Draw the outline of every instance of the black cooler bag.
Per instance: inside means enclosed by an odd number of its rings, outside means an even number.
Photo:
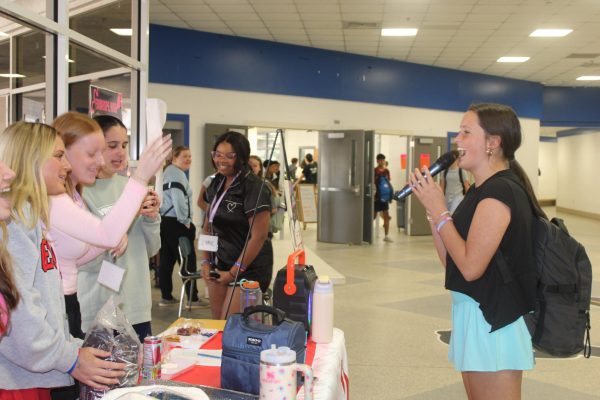
[[[297,363],[304,363],[306,350],[306,332],[302,323],[287,319],[283,311],[272,307],[260,305],[246,308],[243,314],[237,313],[230,316],[227,320],[223,333],[222,342],[221,387],[227,389],[259,395],[259,374],[260,354],[262,350],[270,349],[272,344],[278,347],[285,346],[295,351]],[[273,315],[273,325],[266,325],[247,317],[255,312],[264,312]]]

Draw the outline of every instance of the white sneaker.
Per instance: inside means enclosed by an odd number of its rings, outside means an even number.
[[[393,241],[389,236],[385,236],[383,240],[385,242],[392,243]]]

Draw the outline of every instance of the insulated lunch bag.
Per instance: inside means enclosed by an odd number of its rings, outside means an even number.
[[[247,308],[243,314],[239,313],[231,315],[227,320],[223,333],[222,344],[221,379],[221,388],[259,395],[260,379],[259,375],[260,355],[261,351],[268,349],[273,345],[277,347],[286,346],[295,351],[297,363],[304,363],[306,350],[306,332],[302,323],[287,319],[283,311],[269,306],[260,305]],[[264,312],[272,315],[273,325],[266,325],[248,317],[255,312]]]

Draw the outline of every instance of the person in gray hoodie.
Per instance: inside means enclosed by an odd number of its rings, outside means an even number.
[[[12,210],[12,218],[5,231],[1,232],[1,240],[5,242],[12,259],[15,283],[20,294],[20,300],[11,314],[9,329],[0,340],[0,389],[14,392],[14,396],[24,396],[29,399],[49,399],[51,388],[71,385],[74,379],[98,389],[107,389],[107,385],[118,383],[118,377],[122,376],[125,364],[103,361],[110,353],[94,348],[81,348],[81,340],[75,339],[69,334],[59,268],[51,244],[44,236],[48,226],[48,196],[65,192],[65,182],[70,166],[64,155],[64,144],[54,129],[44,124],[17,122],[8,127],[0,136],[0,157],[16,175],[9,192]]]

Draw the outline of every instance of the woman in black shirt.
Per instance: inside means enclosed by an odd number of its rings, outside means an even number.
[[[266,291],[270,283],[272,275],[273,255],[272,244],[268,237],[271,205],[270,192],[263,180],[251,172],[248,166],[250,148],[248,140],[242,135],[236,132],[227,132],[218,138],[211,154],[217,174],[206,191],[205,199],[209,204],[204,223],[203,234],[199,240],[203,250],[201,263],[203,277],[207,283],[213,319],[226,319],[228,315],[239,311],[239,290],[235,290],[234,282],[239,282],[242,278],[259,282],[262,291]],[[227,311],[228,301],[233,291],[232,307]]]
[[[452,319],[453,327],[449,355],[456,369],[462,372],[463,381],[469,399],[520,399],[522,371],[532,369],[534,364],[531,338],[522,316],[534,309],[536,284],[531,227],[534,214],[546,217],[538,204],[527,176],[513,156],[521,143],[520,122],[511,107],[497,104],[477,104],[471,106],[462,119],[459,133],[456,140],[460,154],[458,165],[472,174],[476,181],[452,216],[446,207],[444,195],[439,185],[435,184],[427,168],[423,174],[418,169],[412,174],[410,180],[414,193],[424,206],[430,221],[437,252],[446,270],[446,287],[452,294]],[[508,266],[507,272],[497,266],[502,258]]]

